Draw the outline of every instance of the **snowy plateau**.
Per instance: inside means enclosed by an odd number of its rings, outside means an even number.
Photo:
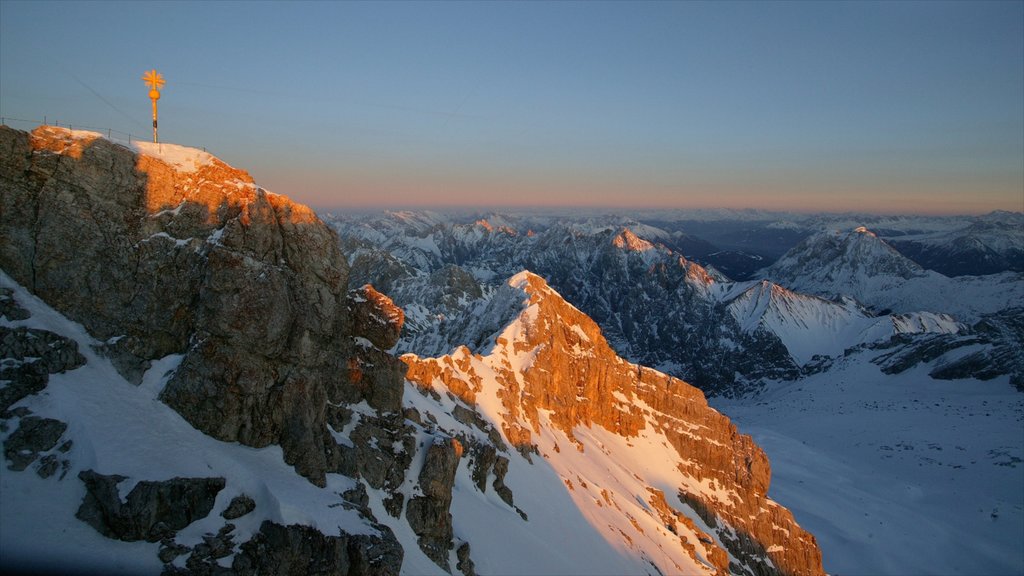
[[[975,217],[898,217],[699,211],[618,214],[397,212],[322,215],[258,186],[249,175],[204,152],[174,145],[123,147],[92,133],[43,127],[27,133],[0,127],[0,434],[6,459],[0,469],[0,569],[73,574],[1001,574],[1024,574],[1024,277],[1020,265],[1024,214],[999,213]]]

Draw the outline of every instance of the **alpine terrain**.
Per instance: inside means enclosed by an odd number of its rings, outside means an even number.
[[[682,379],[622,358],[650,358],[663,367],[700,368],[721,388],[734,381],[761,390],[760,377],[776,381],[798,376],[850,342],[871,347],[893,334],[965,338],[963,322],[938,311],[875,316],[852,302],[837,303],[760,282],[734,283],[627,229],[583,230],[552,222],[543,253],[501,239],[502,230],[462,231],[475,239],[450,245],[457,261],[444,261],[422,235],[406,254],[386,242],[407,237],[380,231],[378,251],[339,236],[308,208],[258,186],[249,175],[202,151],[168,144],[118,145],[94,133],[43,126],[30,133],[0,127],[0,436],[5,456],[0,472],[0,563],[3,569],[69,574],[824,574],[821,549],[785,506],[769,497],[772,470],[764,451]],[[644,356],[644,347],[667,337],[672,347],[699,349],[674,356],[665,345]],[[816,342],[805,334],[824,325],[837,340]],[[626,300],[616,295],[627,283],[636,287]],[[484,268],[483,258],[516,265]]]
[[[533,212],[476,213],[405,211],[330,216],[349,257],[352,277],[384,289],[407,314],[396,350],[418,356],[489,357],[493,334],[506,324],[492,313],[503,308],[506,279],[525,268],[544,278],[547,285],[596,322],[611,348],[621,357],[695,384],[766,449],[773,462],[773,491],[818,538],[826,570],[837,573],[942,574],[1020,573],[1024,562],[1024,394],[1024,274],[997,258],[977,274],[946,276],[934,259],[918,265],[901,239],[915,238],[950,251],[967,230],[984,230],[985,245],[1007,257],[1024,238],[1018,214],[997,213],[975,217],[774,214],[760,211],[689,211],[628,214]],[[743,280],[732,280],[713,264],[744,265]]]

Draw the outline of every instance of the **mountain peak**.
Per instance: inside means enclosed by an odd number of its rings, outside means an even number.
[[[639,237],[631,230],[627,227],[623,227],[615,236],[612,241],[613,245],[617,248],[635,252],[644,252],[653,249],[654,245],[650,242]]]
[[[663,573],[728,572],[730,559],[753,568],[772,565],[783,573],[804,574],[821,573],[820,556],[812,537],[797,526],[790,513],[767,498],[771,470],[766,457],[749,437],[738,433],[728,419],[709,407],[701,391],[680,380],[620,358],[610,347],[595,322],[568,303],[537,274],[522,270],[505,284],[513,312],[494,336],[494,346],[475,354],[464,348],[441,358],[420,358],[410,353],[402,357],[409,366],[408,379],[425,393],[444,397],[447,392],[496,425],[504,440],[526,458],[550,468],[566,483],[569,496],[606,540],[655,565]],[[745,549],[735,534],[743,533],[757,540],[772,564]],[[698,511],[699,525],[681,520],[686,509]],[[677,493],[662,492],[666,486],[680,487]],[[648,515],[656,524],[644,529]]]
[[[772,265],[761,272],[765,277],[792,290],[826,295],[830,297],[844,293],[851,288],[881,278],[890,278],[894,282],[921,276],[927,274],[921,267],[901,254],[863,225],[849,232],[823,232],[809,236],[790,250]]]

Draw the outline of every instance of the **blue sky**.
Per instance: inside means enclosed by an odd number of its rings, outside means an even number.
[[[754,2],[457,2],[449,3],[263,2],[1,2],[0,7],[0,116],[102,127],[148,136],[150,105],[140,74],[154,67],[168,80],[160,102],[161,140],[206,148],[233,165],[249,170],[261,185],[317,207],[507,206],[716,207],[885,212],[975,213],[998,209],[1024,211],[1024,2]]]

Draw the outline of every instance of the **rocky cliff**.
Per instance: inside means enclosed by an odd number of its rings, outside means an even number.
[[[771,467],[762,451],[720,414],[708,406],[701,391],[671,376],[626,362],[614,354],[594,322],[565,301],[538,276],[524,272],[512,278],[496,302],[503,302],[509,320],[490,345],[476,354],[465,347],[448,356],[424,359],[411,354],[402,357],[409,366],[408,379],[425,391],[447,391],[500,426],[504,438],[524,456],[547,458],[561,473],[570,490],[591,493],[593,498],[579,498],[580,507],[622,506],[607,495],[622,493],[602,475],[586,477],[586,467],[566,466],[562,454],[577,452],[600,464],[619,465],[606,443],[586,441],[598,428],[637,451],[640,459],[670,462],[658,474],[630,468],[642,487],[643,512],[660,520],[678,540],[674,552],[685,551],[690,560],[720,573],[783,574],[821,574],[821,556],[813,537],[798,526],[789,512],[767,498]],[[634,519],[626,532],[603,518],[596,522],[608,524],[609,538],[643,553],[664,573],[679,572],[687,560],[669,552]],[[698,517],[703,523],[703,531],[693,523]]]
[[[279,574],[510,573],[662,573],[821,574],[820,551],[785,509],[767,499],[769,468],[763,453],[685,383],[616,357],[594,323],[531,273],[518,274],[492,298],[471,327],[475,346],[441,358],[393,357],[406,313],[370,285],[348,289],[348,266],[335,235],[309,209],[257,187],[250,176],[203,152],[166,144],[127,148],[90,133],[42,127],[29,134],[0,127],[0,336],[4,385],[0,392],[0,433],[7,461],[0,492],[4,508],[0,545],[21,555],[40,543],[97,562],[97,549],[138,559],[128,571],[179,574]],[[57,536],[33,509],[44,502],[73,523]],[[466,280],[456,269],[436,274],[437,283]],[[97,533],[119,544],[99,543]]]
[[[173,354],[185,355],[160,397],[197,428],[218,439],[259,447],[279,443],[287,460],[301,474],[322,485],[325,473],[338,468],[341,457],[325,423],[327,403],[368,401],[377,409],[394,412],[400,408],[401,368],[380,358],[373,385],[351,386],[349,365],[358,362],[350,308],[373,307],[373,301],[350,302],[347,296],[348,266],[337,246],[337,236],[306,207],[256,186],[248,174],[202,152],[167,144],[143,144],[137,152],[92,134],[43,126],[30,134],[5,128],[0,131],[2,197],[0,266],[24,286],[106,343],[105,350],[128,380],[139,381],[154,360]]]

